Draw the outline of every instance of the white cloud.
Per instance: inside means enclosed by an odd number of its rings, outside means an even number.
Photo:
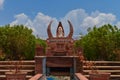
[[[110,13],[102,13],[98,11],[92,12],[90,13],[92,14],[88,14],[87,11],[86,13],[84,9],[75,9],[77,10],[73,10],[67,13],[64,17],[59,20],[62,21],[63,26],[65,31],[66,36],[67,35],[69,31],[69,25],[67,21],[68,20],[70,20],[73,25],[74,29],[74,36],[81,34],[79,33],[84,33],[82,34],[86,33],[87,29],[87,28],[91,27],[95,26],[93,25],[100,26],[108,23],[112,23],[111,24],[115,22],[116,20],[116,16]],[[32,21],[26,14],[22,13],[15,16],[15,18],[16,20],[11,23],[12,25],[15,24],[23,24],[31,28],[32,29],[33,29],[35,35],[37,35],[37,33],[40,37],[45,38],[47,37],[47,27],[50,21],[53,20],[52,29],[53,34],[55,35],[57,26],[58,25],[58,21],[57,19],[44,14],[40,12],[39,12]],[[120,24],[119,22],[118,24]]]
[[[68,27],[69,29],[68,25],[69,26],[67,22],[67,20],[70,20],[74,28],[74,35],[79,35],[79,33],[83,30],[80,28],[80,24],[81,25],[83,21],[88,15],[85,11],[84,9],[75,9],[77,10],[73,10],[69,12],[65,15],[66,16],[61,19],[61,20],[65,26],[67,26],[66,30],[67,29],[66,31],[65,29],[67,35],[69,31],[69,30]]]
[[[113,23],[116,19],[115,15],[111,14],[99,13],[98,16],[94,17],[90,16],[86,17],[83,21],[82,26],[86,27],[90,27],[95,26],[93,25],[99,26],[103,25],[107,23]]]
[[[119,20],[116,24],[117,27],[120,28],[120,22]]]
[[[3,8],[4,0],[0,0],[0,9],[2,9]]]
[[[23,13],[16,15],[13,17],[17,19],[10,24],[25,24],[30,20],[27,15],[26,15]]]
[[[99,27],[102,25],[109,23],[111,23],[111,24],[115,22],[116,18],[116,16],[110,13],[102,13],[98,11],[93,12],[90,14],[87,13],[87,11],[86,13],[84,9],[75,9],[77,10],[73,10],[68,13],[65,17],[61,19],[63,22],[64,23],[65,22],[65,24],[68,23],[66,21],[69,20],[71,21],[74,27],[74,35],[79,35],[81,33],[85,34],[86,33],[88,28],[91,27],[95,26],[95,25]],[[69,24],[66,25],[64,26],[67,26]],[[66,30],[67,32],[69,31],[67,30]]]
[[[88,17],[84,18],[83,22],[82,22],[81,27],[83,28],[84,32],[87,32],[87,30],[90,27],[96,26],[99,27],[105,24],[113,24],[115,21],[116,20],[116,16],[112,14],[108,13],[107,15],[106,13],[100,13],[99,11],[97,14],[95,13],[95,15],[89,16]],[[94,14],[94,13],[91,13]],[[96,15],[96,16],[95,16]]]
[[[57,20],[56,19],[49,16],[45,15],[44,14],[39,12],[36,16],[34,20],[33,21],[33,25],[36,30],[36,33],[34,34],[38,34],[41,38],[42,36],[42,38],[47,37],[47,28],[50,21],[53,20],[54,21],[51,28],[51,29],[54,34],[55,28],[56,25],[57,27]]]
[[[28,16],[23,13],[19,14],[14,16],[14,17],[16,20],[11,23],[11,25],[20,24],[22,24],[30,28],[35,32],[35,29],[33,27],[33,23]]]
[[[52,32],[55,30],[54,26],[57,26],[56,22],[57,24],[57,20],[54,18],[52,18],[48,16],[41,13],[39,13],[35,16],[34,20],[31,20],[26,14],[22,13],[14,16],[15,17],[15,21],[11,22],[11,25],[20,24],[22,24],[32,29],[33,30],[33,34],[37,35],[42,38],[47,38],[47,27],[50,21],[53,20],[54,21],[52,25]]]

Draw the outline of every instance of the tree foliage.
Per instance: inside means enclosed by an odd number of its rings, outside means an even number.
[[[43,47],[44,51],[45,54],[46,47],[47,45],[45,40],[38,38],[36,40],[36,44],[41,45],[39,46]]]
[[[84,50],[84,54],[87,58],[89,60],[115,60],[117,56],[115,55],[120,55],[119,51],[120,53],[120,29],[119,29],[115,26],[113,26],[109,24],[105,25],[104,25],[98,28],[95,26],[94,25],[93,29],[90,29],[89,27],[88,33],[89,34],[87,34],[77,41],[76,40],[75,46],[77,47],[82,46],[83,50]]]
[[[7,25],[3,26],[1,26],[0,29],[0,47],[6,54],[6,58],[16,59],[20,59],[21,57],[25,57],[26,59],[30,59],[34,58],[35,44],[35,38],[33,34],[32,35],[32,30],[27,28],[28,27],[26,27],[22,25],[15,25],[13,26]]]

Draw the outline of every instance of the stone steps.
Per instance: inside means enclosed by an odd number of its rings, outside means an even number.
[[[87,64],[92,63],[92,61],[86,61],[85,63],[84,61],[83,70],[83,71],[86,77],[89,77],[89,73],[93,72],[93,71],[94,70],[98,72],[99,73],[111,73],[110,77],[111,79],[114,78],[119,78],[120,80],[120,61],[93,61],[94,65],[88,66],[84,65]],[[92,70],[91,71],[91,68],[94,69]]]
[[[19,61],[0,61],[0,80],[6,80],[6,77],[5,72],[14,71],[15,71],[15,69],[16,65],[14,64],[20,63],[17,65],[20,69],[20,71],[27,72],[26,79],[26,80],[30,79],[34,74],[35,76],[34,68],[35,70],[35,62],[33,61],[23,61],[19,63]]]

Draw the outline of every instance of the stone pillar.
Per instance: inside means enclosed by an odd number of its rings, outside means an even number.
[[[73,80],[74,78],[74,72],[73,67],[70,67],[70,80]]]
[[[83,62],[80,61],[79,57],[76,57],[76,73],[83,73]]]
[[[44,48],[38,44],[36,44],[35,52],[35,56],[44,56],[45,55]]]
[[[38,44],[36,44],[35,57],[35,73],[38,74],[36,73],[45,74],[46,72],[46,59],[44,51],[44,48]]]
[[[50,74],[50,68],[49,67],[45,68],[48,69],[46,71],[46,75],[49,76]]]
[[[75,79],[76,67],[76,57],[73,57],[73,69],[72,67],[73,71],[73,74],[71,80],[74,80]]]
[[[76,59],[77,58],[73,57],[73,73],[76,73]]]
[[[45,68],[46,62],[45,64],[46,57],[44,56],[35,56],[35,74],[40,73],[41,74],[45,73],[45,72],[46,66]]]
[[[42,61],[43,70],[43,74],[46,75],[46,57],[44,57]]]

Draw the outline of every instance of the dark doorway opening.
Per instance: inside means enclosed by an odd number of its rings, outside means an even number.
[[[49,71],[50,75],[53,75],[62,76],[60,75],[64,76],[68,75],[69,77],[70,73],[70,67],[49,67]]]

